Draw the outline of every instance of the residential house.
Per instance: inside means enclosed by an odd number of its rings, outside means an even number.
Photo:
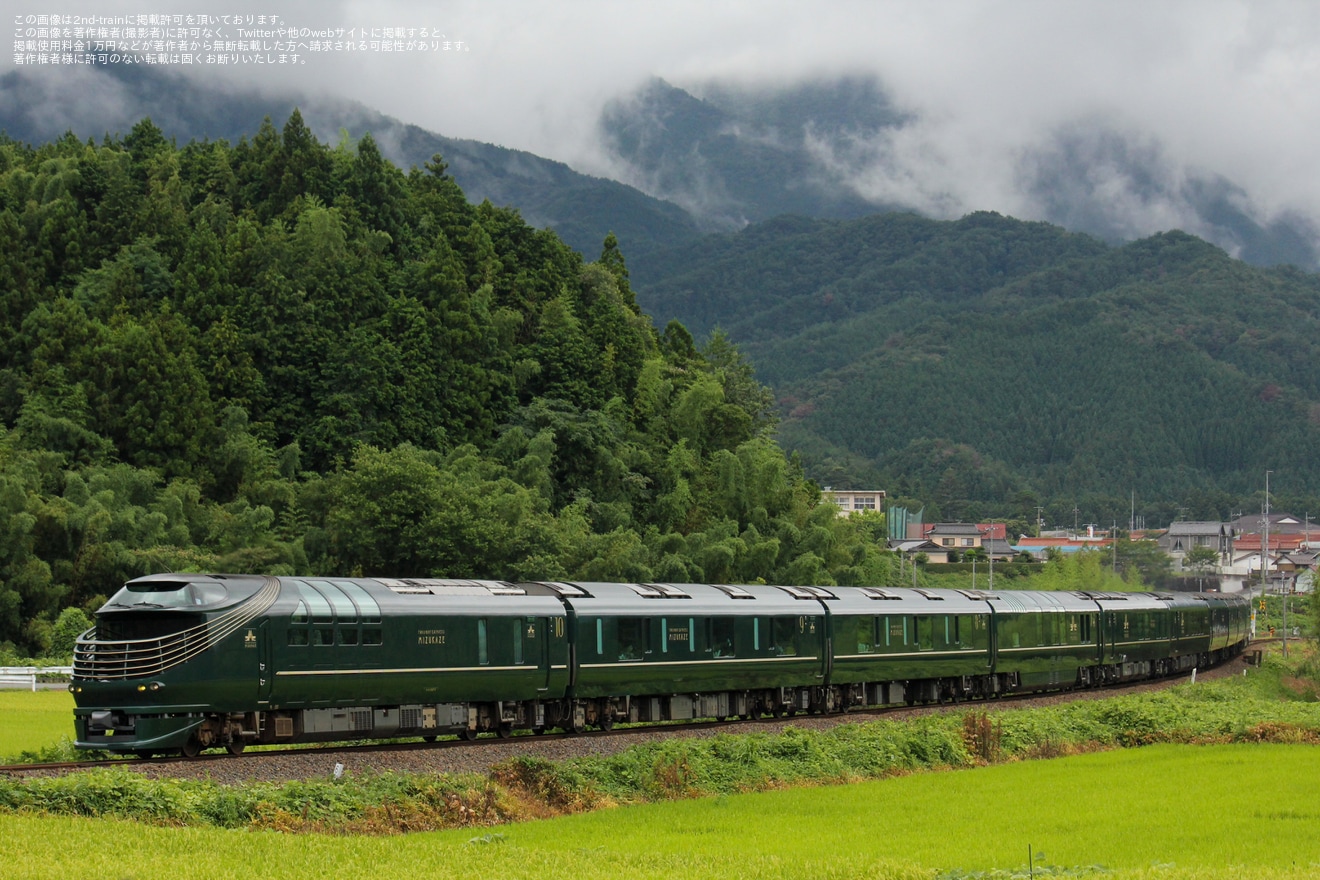
[[[823,492],[824,497],[839,507],[839,516],[847,516],[858,511],[867,511],[874,512],[883,511],[886,494],[884,490],[839,490],[827,488]]]
[[[919,554],[925,554],[928,562],[939,564],[949,562],[950,547],[946,547],[928,540],[920,539],[912,539],[901,541],[891,541],[889,546],[892,551],[900,554],[909,559],[915,558]]]
[[[983,532],[978,525],[970,523],[933,523],[926,528],[925,537],[930,541],[942,547],[963,551],[982,546]]]
[[[1208,547],[1216,551],[1219,557],[1219,565],[1229,564],[1233,557],[1235,532],[1233,526],[1221,522],[1199,521],[1179,521],[1171,524],[1166,533],[1157,540],[1159,548],[1180,564],[1188,552],[1197,547]]]
[[[1276,513],[1268,515],[1270,535],[1281,534],[1302,534],[1309,541],[1314,533],[1315,539],[1320,540],[1320,528],[1309,523],[1309,518],[1299,518],[1287,513]],[[1265,517],[1259,513],[1240,516],[1228,524],[1237,536],[1250,533],[1259,534],[1264,531]]]
[[[1220,568],[1219,576],[1221,592],[1240,592],[1247,589],[1250,582],[1255,581],[1255,589],[1259,589],[1259,574],[1264,564],[1263,560],[1268,556],[1270,575],[1270,589],[1284,591],[1293,589],[1301,572],[1306,568],[1302,561],[1314,555],[1303,552],[1305,533],[1270,533],[1267,551],[1262,553],[1263,534],[1239,534],[1234,541],[1234,551],[1230,562]],[[1283,559],[1290,560],[1281,565]]]

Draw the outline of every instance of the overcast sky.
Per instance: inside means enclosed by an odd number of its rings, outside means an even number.
[[[1023,156],[1071,126],[1096,123],[1157,147],[1175,173],[1218,173],[1247,189],[1255,214],[1265,217],[1290,208],[1320,219],[1320,4],[1309,2],[1250,3],[1227,0],[936,2],[709,0],[651,3],[594,0],[449,2],[272,2],[257,8],[248,0],[135,2],[70,0],[59,11],[78,14],[279,12],[286,24],[309,28],[428,28],[464,45],[460,51],[404,54],[313,54],[299,67],[198,68],[193,74],[250,85],[330,91],[445,135],[478,139],[558,158],[590,173],[608,171],[592,137],[603,103],[654,76],[688,87],[713,77],[770,83],[831,74],[873,73],[914,120],[887,148],[900,167],[859,185],[941,214],[986,207],[1011,213],[1020,202],[1013,170]],[[12,17],[52,11],[51,4],[7,1]],[[12,50],[0,70],[14,69]]]

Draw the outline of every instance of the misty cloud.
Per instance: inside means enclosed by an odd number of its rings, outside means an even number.
[[[875,103],[862,92],[850,111],[860,123],[851,127],[818,121],[802,131],[739,124],[720,133],[760,150],[801,149],[810,164],[811,185],[844,184],[859,202],[903,205],[941,218],[986,208],[1030,219],[1074,217],[1126,236],[1179,225],[1199,234],[1210,229],[1233,248],[1230,230],[1248,223],[1266,231],[1277,228],[1314,229],[1320,221],[1320,103],[1312,95],[1320,74],[1320,5],[1299,3],[1210,0],[1031,2],[1012,0],[929,4],[835,0],[810,5],[786,0],[682,0],[667,4],[621,4],[604,0],[422,3],[411,0],[279,3],[287,21],[314,26],[428,26],[467,43],[467,52],[322,56],[296,68],[193,69],[182,73],[228,90],[287,91],[352,100],[427,130],[533,152],[603,177],[642,173],[601,142],[596,123],[610,105],[658,77],[738,118],[747,116],[735,104],[801,88],[804,83],[851,80],[876,83]],[[40,114],[51,126],[104,132],[122,96],[99,79],[95,88],[52,87],[39,107],[0,102],[0,127],[15,114]],[[70,0],[61,11],[105,15],[141,13],[141,5],[125,0]],[[702,196],[736,220],[725,174]],[[206,4],[161,0],[151,12],[197,13]],[[882,125],[867,115],[875,107],[892,117]],[[642,176],[636,182],[663,189],[665,182]],[[244,11],[243,0],[212,13]],[[0,72],[16,69],[7,51]],[[1098,163],[1073,176],[1087,157]]]

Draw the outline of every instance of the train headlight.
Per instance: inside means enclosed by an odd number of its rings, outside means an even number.
[[[143,692],[147,689],[145,685],[139,685],[138,684],[137,689],[139,692]]]

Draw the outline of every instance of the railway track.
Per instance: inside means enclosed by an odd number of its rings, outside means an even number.
[[[880,718],[900,719],[941,712],[1045,705],[1155,690],[1190,680],[1190,673],[1105,688],[1020,694],[991,699],[927,705],[879,707],[828,715],[799,714],[786,717],[623,726],[580,733],[520,734],[507,738],[487,734],[470,741],[458,738],[434,741],[376,742],[277,748],[254,747],[241,754],[209,753],[191,759],[175,756],[0,766],[0,775],[15,777],[51,776],[91,769],[113,767],[133,770],[153,777],[210,778],[224,782],[325,777],[339,768],[373,772],[483,772],[492,765],[522,754],[556,760],[591,754],[611,754],[637,743],[677,736],[709,736],[724,733],[778,732],[789,726],[820,728]],[[1248,665],[1244,655],[1197,674],[1200,681],[1240,673]]]

